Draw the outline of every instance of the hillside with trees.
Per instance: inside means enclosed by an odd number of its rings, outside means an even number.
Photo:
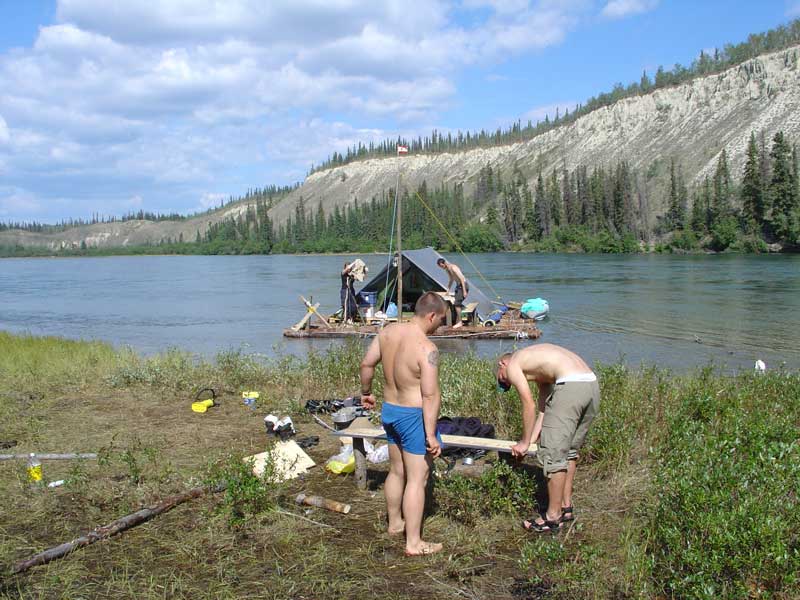
[[[724,250],[755,251],[796,250],[800,244],[800,201],[797,147],[800,121],[800,19],[711,54],[702,53],[690,67],[659,68],[653,80],[645,73],[639,81],[598,96],[571,112],[526,127],[518,123],[493,133],[439,133],[415,140],[387,140],[374,147],[359,145],[343,154],[335,154],[311,172],[302,185],[257,189],[210,212],[192,216],[135,214],[120,218],[94,217],[90,223],[70,222],[53,225],[18,223],[0,225],[0,251],[3,255],[129,253],[238,253],[386,251],[393,219],[395,185],[399,178],[406,246],[431,245],[441,249],[572,251],[601,252]],[[410,156],[395,156],[399,141],[410,145]]]

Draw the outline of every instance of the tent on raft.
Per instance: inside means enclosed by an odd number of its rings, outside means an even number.
[[[417,299],[427,291],[442,292],[447,291],[448,273],[437,265],[437,260],[444,257],[432,248],[428,247],[420,249],[402,251],[403,259],[402,267],[403,277],[403,298],[404,310],[412,311]],[[373,295],[375,305],[384,311],[389,302],[397,302],[397,255],[395,254],[390,263],[358,291],[359,302],[363,302],[369,293]],[[469,292],[464,301],[464,305],[477,302],[476,313],[484,319],[496,309],[489,298],[467,277]]]

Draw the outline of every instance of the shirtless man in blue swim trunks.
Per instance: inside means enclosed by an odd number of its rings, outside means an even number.
[[[499,389],[506,391],[512,386],[518,391],[522,405],[523,437],[511,450],[514,457],[523,458],[532,442],[539,440],[537,456],[548,482],[548,507],[544,515],[533,517],[523,522],[525,529],[538,532],[551,532],[557,530],[563,522],[574,520],[572,496],[578,453],[584,442],[590,425],[599,410],[600,392],[597,378],[591,369],[579,356],[564,348],[551,344],[537,344],[500,357],[496,375]],[[530,387],[529,382],[537,383],[538,391],[538,414]]]
[[[441,401],[438,379],[438,348],[427,338],[444,322],[447,306],[439,295],[429,292],[420,297],[415,306],[415,313],[410,322],[389,325],[374,338],[361,364],[360,370],[362,407],[373,409],[376,401],[371,390],[375,369],[379,362],[383,364],[385,383],[383,390],[382,421],[389,443],[390,470],[385,483],[389,534],[406,533],[405,552],[407,556],[430,554],[440,551],[443,544],[426,542],[420,538],[427,482],[433,459],[441,453],[441,439],[436,431]]]

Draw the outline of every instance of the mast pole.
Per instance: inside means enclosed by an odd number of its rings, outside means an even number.
[[[402,205],[401,198],[399,194],[400,166],[398,163],[398,173],[395,191],[397,207],[397,250],[398,254],[397,273],[397,295],[398,317],[398,323],[402,322],[403,298],[403,281],[402,258]]]

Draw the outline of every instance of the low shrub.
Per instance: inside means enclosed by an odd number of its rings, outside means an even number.
[[[253,461],[244,461],[241,456],[229,454],[221,461],[207,466],[204,482],[209,489],[224,487],[224,497],[216,510],[225,516],[230,527],[239,528],[247,521],[247,517],[261,513],[276,507],[284,487],[281,483],[272,481],[276,467],[267,454],[263,476],[259,477],[253,474]]]
[[[652,489],[654,502],[649,529],[654,579],[667,596],[707,598],[796,597],[800,592],[800,504],[797,493],[800,488],[800,443],[796,434],[800,416],[800,377],[779,374],[739,376],[736,380],[714,378],[698,379],[684,392],[678,409],[666,417],[666,438],[658,450]]]
[[[477,478],[472,478],[454,474],[437,482],[435,498],[438,511],[452,520],[472,526],[482,518],[500,513],[507,514],[527,513],[533,511],[537,504],[537,480],[522,469],[513,466],[504,461],[499,461],[492,464],[490,468]]]

